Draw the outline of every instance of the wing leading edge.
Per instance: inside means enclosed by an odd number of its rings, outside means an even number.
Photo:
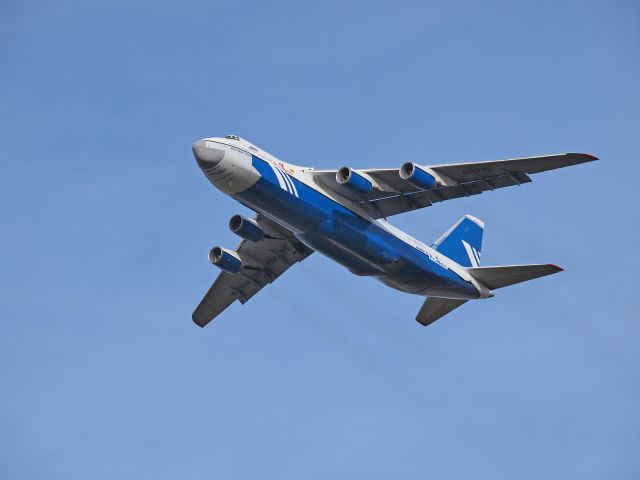
[[[278,224],[261,215],[257,215],[256,220],[265,233],[265,238],[259,242],[254,242],[242,240],[236,251],[246,266],[240,273],[232,274],[225,272],[220,273],[195,310],[192,316],[194,323],[202,327],[206,325],[236,300],[244,304],[267,284],[271,283],[294,264],[309,256],[313,251],[294,237],[292,233]]]

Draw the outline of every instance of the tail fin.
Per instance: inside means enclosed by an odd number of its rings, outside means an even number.
[[[470,215],[465,215],[436,241],[431,247],[464,267],[479,267],[480,259],[484,222]]]
[[[563,269],[557,266],[549,264],[534,264],[530,265],[522,265],[504,266],[486,267],[468,268],[467,270],[472,276],[489,289],[492,290],[519,283],[563,271]]]

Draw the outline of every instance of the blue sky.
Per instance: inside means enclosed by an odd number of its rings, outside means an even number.
[[[434,2],[111,2],[4,2],[0,7],[1,218],[0,335],[0,476],[13,479],[212,478],[522,478],[638,478],[640,439],[639,318],[637,311],[639,265],[636,168],[640,134],[640,9],[634,1]],[[485,220],[484,264],[552,262],[567,268],[562,274],[500,291],[494,299],[471,303],[425,330],[413,320],[422,301],[350,273],[317,254],[294,268],[244,306],[235,305],[203,331],[191,324],[190,314],[217,273],[206,259],[212,245],[234,246],[238,241],[225,227],[231,214],[248,212],[208,184],[192,158],[190,144],[199,137],[240,134],[288,162],[319,167],[392,167],[408,160],[424,163],[462,162],[573,151],[597,154],[601,162],[539,175],[532,184],[441,205],[393,218],[394,224],[429,242],[467,212]]]

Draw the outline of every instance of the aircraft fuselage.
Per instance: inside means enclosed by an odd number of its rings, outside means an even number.
[[[459,265],[440,253],[382,220],[372,220],[357,203],[341,197],[324,188],[314,180],[312,168],[300,167],[285,163],[251,144],[222,138],[208,138],[195,143],[193,147],[199,166],[212,184],[244,205],[287,228],[303,243],[344,266],[356,275],[371,276],[396,289],[413,294],[460,299],[486,298],[491,293],[479,284]]]

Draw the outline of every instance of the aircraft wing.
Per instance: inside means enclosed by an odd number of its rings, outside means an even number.
[[[373,169],[355,170],[373,183],[373,189],[368,193],[363,195],[355,193],[336,181],[337,170],[316,171],[314,175],[318,182],[335,192],[352,200],[360,202],[369,212],[373,218],[381,218],[429,206],[436,203],[457,198],[480,194],[486,191],[531,182],[529,175],[545,171],[597,160],[593,155],[578,153],[566,153],[553,155],[471,163],[431,165],[417,166],[437,180],[437,185],[429,189],[423,189],[402,178],[399,169]]]
[[[240,273],[234,274],[221,272],[193,313],[193,321],[202,328],[235,301],[238,300],[243,304],[265,286],[272,282],[291,266],[309,256],[314,251],[294,237],[290,231],[265,217],[258,214],[256,220],[259,226],[263,229],[265,236],[260,242],[254,242],[242,240],[236,251],[246,266]]]

